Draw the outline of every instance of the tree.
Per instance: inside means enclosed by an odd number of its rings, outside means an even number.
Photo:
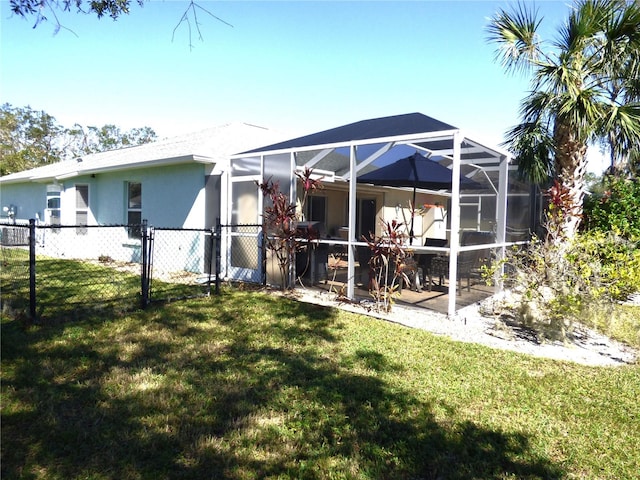
[[[640,180],[623,178],[607,175],[602,180],[603,192],[597,192],[588,196],[585,205],[585,220],[584,229],[592,231],[599,231],[605,233],[612,232],[624,238],[640,242]]]
[[[36,20],[34,27],[43,21],[47,21],[47,15],[52,15],[59,26],[56,14],[56,10],[70,11],[74,7],[79,13],[94,14],[101,18],[106,15],[115,20],[123,14],[128,14],[132,0],[92,0],[84,2],[81,0],[11,0],[10,5],[13,13],[25,18],[34,16]],[[136,0],[136,3],[141,6],[144,4],[144,0]]]
[[[543,43],[538,34],[541,23],[537,12],[520,3],[510,12],[501,9],[491,20],[488,28],[489,40],[498,45],[497,56],[507,71],[523,71],[531,74],[532,91],[520,104],[521,123],[508,131],[505,143],[517,158],[521,174],[537,184],[556,179],[567,193],[570,203],[567,215],[558,218],[565,236],[573,237],[580,223],[584,192],[588,145],[599,141],[608,143],[613,157],[620,160],[640,144],[640,110],[638,82],[640,77],[640,3],[626,0],[579,0],[560,29],[557,39],[551,43]]]
[[[61,152],[56,140],[62,133],[64,129],[57,123],[54,117],[42,111],[36,111],[27,106],[23,108],[14,108],[9,104],[3,104],[0,110],[0,175],[4,175],[59,161]]]
[[[65,131],[64,151],[67,158],[73,158],[88,154],[95,153],[148,143],[155,141],[157,137],[154,130],[149,127],[135,128],[128,131],[122,132],[119,127],[112,124],[107,124],[101,127],[91,126],[86,128],[76,123],[73,127]]]
[[[14,107],[7,103],[0,106],[0,175],[5,175],[64,160],[71,159],[94,153],[152,142],[158,138],[151,127],[136,128],[123,132],[113,124],[100,127],[91,126],[87,128],[77,124],[70,128],[65,128],[57,123],[54,117],[43,111],[37,111],[29,107]]]
[[[49,16],[53,17],[56,33],[62,28],[69,30],[58,21],[57,11],[70,11],[74,8],[78,13],[87,14],[95,14],[99,19],[106,15],[116,20],[123,15],[129,15],[132,3],[137,3],[141,8],[147,0],[10,0],[12,13],[25,19],[35,17],[34,29],[42,22],[47,21]],[[203,12],[218,21],[228,26],[233,26],[212,13],[194,0],[190,0],[173,32],[174,37],[176,31],[182,24],[186,24],[188,32],[190,48],[193,48],[192,37],[192,25],[200,40],[204,40],[200,29],[201,24],[198,18],[198,13]]]

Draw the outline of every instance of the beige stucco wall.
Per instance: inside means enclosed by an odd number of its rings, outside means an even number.
[[[409,224],[411,219],[411,211],[410,207],[413,193],[409,190],[364,186],[358,185],[357,195],[358,199],[375,199],[377,208],[376,219],[376,235],[380,235],[382,230],[380,223],[381,218],[387,221],[395,220]],[[423,245],[426,238],[446,238],[446,211],[447,197],[433,194],[428,194],[417,192],[416,197],[417,208],[422,210],[414,219],[414,234],[418,240],[413,243]],[[327,200],[327,232],[330,236],[339,237],[339,228],[348,225],[348,183],[336,183],[334,184],[325,184],[322,189],[312,195],[325,196]],[[410,227],[406,225],[407,235]],[[301,196],[297,201],[300,206]],[[436,203],[443,207],[435,207]]]

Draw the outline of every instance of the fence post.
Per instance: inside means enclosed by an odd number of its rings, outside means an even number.
[[[211,227],[208,231],[210,236],[204,235],[205,241],[206,241],[208,237],[208,245],[205,245],[204,268],[204,273],[208,273],[206,292],[207,296],[211,296],[211,283],[212,277],[215,272],[215,268],[214,266],[215,262],[214,239],[215,231],[215,227]],[[210,261],[208,265],[206,265],[206,260]],[[206,256],[208,251],[208,257]]]
[[[220,290],[220,282],[221,260],[221,232],[222,228],[219,216],[216,220],[215,233],[215,294],[219,296]]]
[[[36,260],[36,226],[35,219],[30,219],[29,222],[29,292],[29,306],[30,304],[29,314],[32,321],[36,320]]]
[[[267,286],[267,247],[266,230],[264,224],[259,226],[258,239],[258,245],[260,261],[261,277],[261,281],[262,285]]]
[[[141,229],[141,254],[142,258],[141,273],[141,308],[145,309],[148,304],[149,289],[148,266],[149,260],[148,237],[147,220],[143,218]]]

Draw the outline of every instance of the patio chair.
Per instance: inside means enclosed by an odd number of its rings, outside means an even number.
[[[467,291],[470,291],[471,282],[471,278],[480,276],[482,266],[490,264],[491,250],[489,248],[459,252],[458,257],[457,277],[458,285],[457,293],[461,295],[462,279],[467,279]],[[431,289],[432,281],[432,277],[438,277],[438,281],[439,287],[442,287],[444,278],[448,276],[449,268],[449,257],[443,256],[437,256],[431,259],[429,273],[429,289]],[[479,245],[493,243],[495,237],[492,232],[482,232],[470,231],[468,232],[463,232],[461,239],[461,246]]]
[[[441,268],[435,269],[432,261],[440,255],[433,253],[424,254],[416,255],[416,257],[418,264],[422,270],[423,274],[423,278],[428,290],[431,291],[433,283],[433,276],[442,270]],[[429,247],[445,247],[447,243],[447,239],[431,238],[426,238],[425,241],[424,246]],[[442,279],[440,279],[440,284],[442,284]]]

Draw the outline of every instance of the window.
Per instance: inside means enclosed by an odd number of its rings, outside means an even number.
[[[47,191],[46,195],[47,201],[45,212],[45,223],[52,225],[60,225],[60,220],[61,212],[60,208],[61,204],[61,186],[57,184],[53,184],[51,185],[47,185]]]
[[[375,235],[376,229],[376,219],[377,211],[375,199],[364,199],[358,198],[357,201],[356,230],[357,234],[356,239],[361,241],[362,237],[370,238],[371,234]]]
[[[76,234],[81,235],[87,235],[87,230],[86,226],[88,221],[89,197],[89,185],[75,185],[76,195]]]
[[[129,238],[141,238],[142,210],[142,194],[141,183],[133,182],[129,182],[127,185],[127,221]]]
[[[306,210],[305,215],[305,219],[309,221],[315,221],[319,222],[326,223],[326,197],[322,196],[309,196],[307,199]]]

